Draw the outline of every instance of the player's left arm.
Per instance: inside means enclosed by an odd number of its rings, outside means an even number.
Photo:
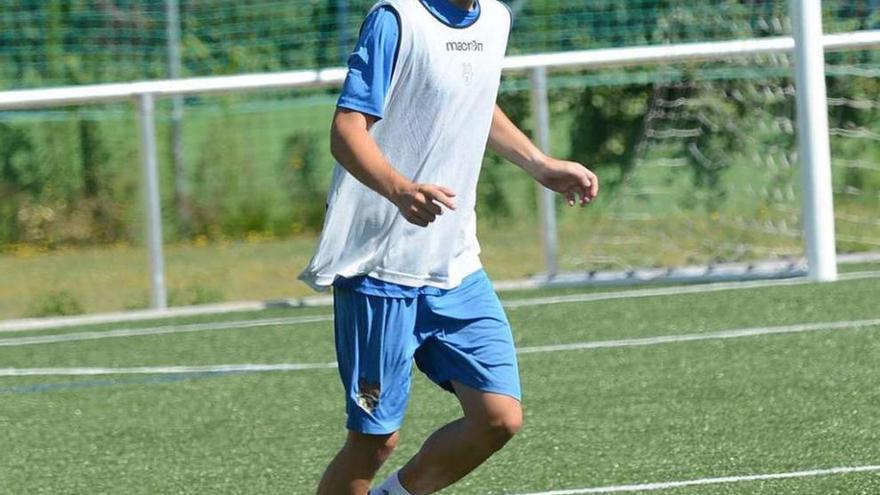
[[[509,118],[496,104],[488,143],[488,147],[509,161],[523,169],[544,186],[563,195],[571,207],[579,202],[583,207],[599,195],[599,179],[597,175],[579,163],[555,159],[543,153],[531,141]]]

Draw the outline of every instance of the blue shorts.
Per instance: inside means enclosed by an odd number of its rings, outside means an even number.
[[[398,430],[402,424],[409,397],[413,363],[434,382],[453,393],[452,380],[481,391],[502,394],[521,400],[519,375],[511,329],[500,302],[485,272],[481,270],[465,278],[459,287],[448,290],[436,290],[410,297],[388,297],[367,294],[337,286],[334,291],[335,335],[339,371],[346,393],[347,429],[373,435],[389,434]]]

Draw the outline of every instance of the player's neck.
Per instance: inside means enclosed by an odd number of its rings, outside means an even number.
[[[468,11],[472,10],[474,8],[475,0],[448,0],[451,4],[463,10]]]

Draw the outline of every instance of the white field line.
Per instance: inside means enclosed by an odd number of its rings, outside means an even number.
[[[504,306],[509,309],[531,306],[600,301],[608,300],[638,298],[672,295],[701,294],[700,293],[773,287],[801,285],[811,283],[811,280],[801,279],[764,280],[748,282],[730,282],[642,289],[628,291],[606,292],[535,298],[529,298],[504,301]],[[839,281],[846,281],[880,277],[880,271],[867,271],[839,275]]]
[[[332,315],[316,315],[311,316],[250,320],[221,323],[207,323],[183,325],[170,325],[142,328],[84,332],[43,336],[32,336],[0,339],[0,347],[14,347],[31,345],[138,336],[159,335],[205,331],[247,329],[332,321]],[[508,309],[558,304],[592,302],[621,299],[693,294],[732,290],[803,284],[803,279],[721,283],[713,284],[608,292],[537,298],[527,298],[504,301],[501,303]],[[880,271],[875,272],[861,272],[841,275],[841,280],[853,280],[880,277]]]
[[[518,354],[529,354],[583,350],[645,346],[712,340],[722,340],[739,338],[833,330],[852,329],[880,326],[880,318],[876,319],[803,324],[772,327],[761,327],[725,330],[716,332],[674,335],[617,340],[598,341],[553,345],[522,347],[517,350]],[[0,368],[0,377],[35,376],[70,376],[144,374],[221,373],[239,371],[258,372],[281,371],[299,371],[332,368],[336,363],[283,363],[281,364],[255,364],[153,367],[115,368]]]
[[[32,336],[0,339],[0,347],[13,347],[29,345],[68,342],[137,336],[160,335],[222,330],[275,327],[289,325],[332,321],[332,315],[317,315],[313,316],[292,317],[219,323],[205,323],[174,326],[174,325],[144,328],[84,332],[54,335]]]
[[[694,333],[627,339],[525,347],[517,349],[519,354],[524,354],[610,348],[659,345],[664,344],[711,340],[722,340],[748,337],[812,332],[830,330],[855,329],[876,326],[880,326],[880,318],[876,319],[799,324],[782,326],[745,328],[703,333]]]
[[[790,472],[707,478],[689,480],[600,487],[536,492],[520,495],[568,495],[591,494],[619,493],[663,490],[686,487],[736,483],[754,481],[766,481],[835,475],[857,473],[874,472],[880,471],[880,465],[866,465],[864,466],[850,466]]]
[[[152,309],[70,316],[30,318],[0,321],[0,332],[10,332],[65,328],[79,326],[157,320],[173,318],[219,315],[244,312],[256,312],[274,308],[293,308],[324,307],[332,305],[332,296],[313,296],[297,299],[270,301],[243,301],[168,308],[161,310]]]
[[[159,311],[151,310],[66,317],[38,318],[0,321],[0,333],[42,330],[99,324],[153,320],[166,318],[226,314],[240,312],[265,310],[274,306],[295,307],[324,307],[332,305],[332,297],[324,296],[271,302],[242,302],[175,308]],[[608,298],[643,297],[642,290],[652,291],[651,295],[672,295],[693,293],[692,287],[700,287],[711,291],[744,289],[807,284],[812,282],[805,278],[774,279],[745,282],[733,282],[711,283],[692,286],[678,286],[655,289],[632,290],[604,293],[618,296]],[[838,277],[840,281],[854,280],[880,277],[880,271],[865,271],[842,274]],[[543,286],[531,279],[511,283],[497,282],[497,286],[508,286],[512,290],[517,287],[524,289],[539,289]],[[519,300],[512,300],[507,303],[508,307],[520,307],[527,304],[519,304]]]
[[[49,376],[89,376],[112,375],[147,375],[225,373],[297,371],[325,369],[333,369],[337,368],[337,363],[318,363],[296,364],[283,363],[285,364],[241,364],[219,365],[189,366],[143,367],[105,368],[100,367],[86,368],[54,368],[0,369],[0,377]]]

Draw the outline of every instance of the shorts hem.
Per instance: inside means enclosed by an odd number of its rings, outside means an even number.
[[[399,431],[403,424],[399,424],[395,427],[385,426],[373,424],[363,424],[349,419],[346,423],[346,429],[350,431],[366,435],[389,435]]]
[[[455,377],[450,377],[440,383],[432,379],[438,386],[445,389],[441,383],[454,381],[480,392],[489,393],[508,396],[522,403],[522,394],[521,389],[514,391],[512,391],[508,388],[482,383],[476,383],[467,379],[462,379]]]

